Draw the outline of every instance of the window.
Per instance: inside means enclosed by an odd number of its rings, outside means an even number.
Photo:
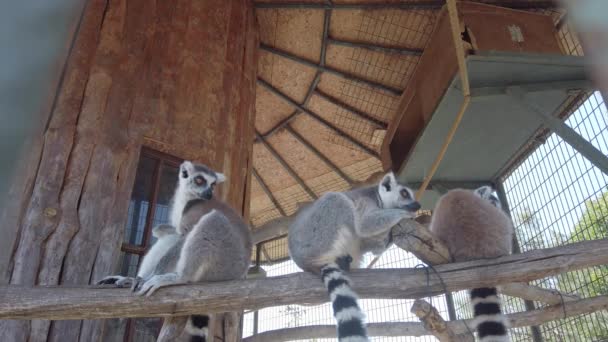
[[[153,245],[156,239],[152,236],[151,231],[154,226],[169,222],[169,205],[175,189],[179,167],[183,160],[143,147],[136,173],[135,180],[129,204],[127,221],[121,250],[120,275],[135,276],[140,262],[148,248]],[[127,320],[126,327],[125,341],[155,341],[161,325],[161,319],[156,318],[152,319],[143,319]]]

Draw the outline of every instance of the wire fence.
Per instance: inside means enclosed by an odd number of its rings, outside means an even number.
[[[548,248],[585,240],[608,238],[608,177],[557,135],[551,133],[543,144],[539,146],[515,168],[502,179],[508,204],[514,223],[519,246],[522,252],[542,248]],[[544,341],[566,342],[573,341],[608,341],[608,312],[601,312],[550,322],[539,327]],[[565,122],[604,153],[608,155],[608,113],[601,95],[597,91],[578,104]],[[531,282],[535,285],[585,297],[608,295],[608,266],[599,266]],[[459,318],[471,318],[466,292],[462,291],[455,295],[456,312]],[[533,341],[531,331],[528,327],[511,330],[512,341]],[[505,298],[506,312],[525,311],[523,300],[515,298]]]
[[[244,314],[243,331],[243,337],[253,336],[254,330],[260,333],[266,331],[293,327],[319,325],[331,325],[335,324],[330,303],[325,304],[312,306],[292,305],[266,308],[258,311],[257,329],[255,326],[254,311]],[[417,317],[409,311],[414,300],[374,299],[362,299],[360,304],[365,313],[369,323],[407,321],[418,321]],[[421,261],[408,252],[394,246],[385,251],[373,268],[412,268],[420,265]],[[268,277],[288,274],[301,271],[291,259],[271,265],[263,266]],[[424,336],[422,337],[372,337],[371,341],[392,342],[402,341],[407,342],[426,342],[437,341],[433,336]],[[444,296],[436,296],[431,299],[433,305],[439,310],[443,317],[447,320],[447,305]],[[274,248],[282,248],[280,244],[270,243],[265,248],[271,256]],[[363,261],[364,266],[372,260],[372,255],[366,255]],[[335,339],[315,339],[310,341],[320,342],[325,341],[335,341]]]

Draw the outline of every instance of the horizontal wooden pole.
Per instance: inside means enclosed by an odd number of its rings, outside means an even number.
[[[551,321],[590,313],[608,309],[608,296],[599,296],[565,303],[565,311],[561,304],[534,310],[506,315],[512,328],[524,327],[534,325],[540,325]],[[278,342],[304,339],[325,338],[335,338],[336,332],[336,325],[317,325],[273,330],[264,332],[243,339],[243,342]],[[367,325],[369,336],[378,336],[391,337],[408,336],[419,337],[432,334],[419,322],[388,322],[386,323],[371,323]],[[467,324],[472,329],[472,320],[447,321],[448,326],[455,332],[459,334],[468,333]]]
[[[0,319],[94,319],[120,317],[155,317],[173,315],[186,315],[204,312],[225,312],[292,304],[315,304],[327,301],[326,289],[317,276],[307,273],[297,273],[289,275],[270,278],[177,286],[161,289],[151,297],[137,297],[130,290],[98,287],[34,287],[0,286]],[[495,259],[439,265],[432,270],[418,269],[390,269],[356,270],[350,273],[355,289],[362,298],[420,298],[439,294],[449,291],[456,291],[478,287],[494,286],[502,283],[525,282],[587,267],[608,264],[608,239],[576,243],[548,249],[542,249]]]

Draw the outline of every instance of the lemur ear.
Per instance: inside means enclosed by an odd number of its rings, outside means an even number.
[[[475,190],[475,193],[482,198],[487,198],[491,195],[493,191],[492,187],[488,186],[482,186]]]
[[[391,171],[385,175],[379,185],[379,190],[383,192],[390,192],[397,184],[397,182],[394,173]]]
[[[180,170],[179,177],[182,178],[188,178],[190,174],[192,174],[194,167],[191,161],[184,161],[180,166]]]
[[[224,182],[226,179],[226,178],[223,173],[217,173],[216,171],[215,176],[216,174],[216,180],[217,184]]]

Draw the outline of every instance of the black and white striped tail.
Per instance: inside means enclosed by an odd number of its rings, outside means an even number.
[[[496,288],[476,288],[471,291],[471,302],[474,312],[474,322],[478,337],[480,342],[509,342],[507,329],[508,327],[506,317],[502,314],[500,298],[498,296]]]
[[[207,341],[209,321],[209,316],[205,315],[193,315],[189,317],[186,327],[186,331],[191,335],[191,342],[205,342]]]
[[[334,315],[337,322],[338,340],[341,342],[368,342],[366,328],[364,322],[364,315],[357,303],[357,296],[352,289],[350,280],[345,274],[342,268],[339,267],[337,263],[331,263],[322,268],[322,279],[326,286],[332,303]]]

